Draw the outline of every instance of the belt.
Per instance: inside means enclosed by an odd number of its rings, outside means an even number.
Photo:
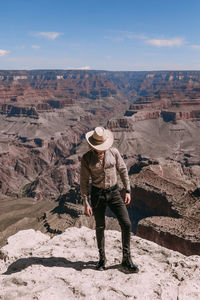
[[[117,189],[118,187],[118,186],[116,183],[114,186],[107,188],[99,188],[95,186],[92,186],[92,190],[93,189],[97,191],[105,193],[110,192]]]

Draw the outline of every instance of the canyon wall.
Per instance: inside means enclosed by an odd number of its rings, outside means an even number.
[[[76,206],[81,204],[79,189],[80,160],[83,153],[88,150],[84,134],[98,125],[106,126],[113,131],[115,139],[114,144],[120,151],[128,166],[132,188],[132,202],[129,208],[129,212],[133,223],[133,231],[142,236],[179,251],[183,248],[186,255],[197,254],[197,248],[195,243],[199,243],[198,227],[199,215],[194,213],[198,210],[200,181],[200,149],[199,145],[200,111],[200,72],[196,71],[125,72],[58,70],[39,70],[35,71],[0,71],[0,193],[5,197],[17,199],[22,202],[27,197],[39,203],[52,202],[52,208],[38,210],[41,215],[35,216],[32,227],[39,223],[44,231],[60,232],[66,227],[60,223],[59,204],[56,213],[52,213],[56,202],[66,205],[68,218],[65,225],[73,225],[70,214],[75,214],[76,208],[68,208],[70,202]],[[90,222],[82,215],[77,213],[78,222],[93,227],[95,222]],[[116,222],[110,219],[108,227],[116,229]],[[182,225],[179,233],[176,228],[179,221]],[[26,223],[23,215],[22,221],[16,220],[17,224]],[[13,223],[10,232],[14,233],[14,227],[20,228]],[[162,221],[166,230],[161,230]],[[187,226],[190,232],[184,233]],[[179,242],[182,247],[176,248]],[[59,226],[54,229],[53,224]],[[48,218],[44,220],[45,213]],[[188,220],[194,220],[187,224]]]

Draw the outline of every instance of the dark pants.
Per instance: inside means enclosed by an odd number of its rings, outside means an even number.
[[[130,254],[130,240],[131,224],[128,213],[127,209],[119,191],[117,185],[109,189],[102,189],[92,186],[91,195],[91,204],[96,223],[96,231],[97,243],[100,255],[100,257],[105,257],[105,241],[104,237],[105,223],[105,215],[106,207],[108,206],[117,218],[121,228],[122,234],[122,242],[123,254]]]

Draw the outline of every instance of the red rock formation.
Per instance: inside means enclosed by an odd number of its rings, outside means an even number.
[[[143,238],[153,241],[162,246],[173,250],[178,251],[187,256],[194,255],[200,255],[200,229],[199,220],[195,221],[191,219],[177,219],[166,217],[151,217],[143,220],[139,222],[137,229],[137,235]]]
[[[194,121],[195,120],[200,120],[200,109],[194,110],[190,107],[188,107],[188,110],[176,111],[178,110],[172,111],[171,110],[165,111],[161,111],[161,115],[164,121],[169,122],[175,122],[179,120],[189,120],[189,119]]]
[[[200,244],[199,211],[200,206],[198,193],[192,192],[195,188],[195,184],[192,188],[187,179],[183,182],[183,175],[181,175],[178,166],[174,162],[173,167],[171,162],[171,166],[166,164],[165,167],[158,165],[143,168],[136,177],[134,174],[134,185],[132,189],[132,200],[129,210],[133,220],[133,225],[138,220],[140,220],[137,226],[137,235],[155,242],[163,246],[180,252],[186,255],[200,255],[199,248]],[[159,167],[162,171],[159,175]],[[171,176],[167,173],[171,173]]]
[[[112,131],[132,131],[133,129],[132,119],[131,121],[129,118],[125,117],[123,118],[113,119],[107,122],[107,127]]]
[[[9,117],[17,116],[18,117],[27,117],[38,118],[38,114],[35,108],[36,107],[29,107],[10,104],[2,104],[1,111],[2,114],[6,114]]]
[[[55,199],[68,191],[74,184],[79,182],[79,161],[78,156],[82,154],[88,146],[82,145],[83,133],[99,124],[105,125],[108,119],[108,127],[116,133],[116,144],[127,159],[128,165],[132,167],[141,156],[145,156],[149,160],[166,159],[175,160],[181,162],[182,175],[175,171],[177,166],[162,168],[158,164],[157,171],[153,172],[142,165],[137,175],[132,170],[135,184],[132,188],[134,203],[143,217],[158,215],[183,218],[193,216],[198,204],[198,195],[194,196],[194,190],[198,188],[199,145],[197,139],[199,132],[198,126],[200,111],[200,72],[195,71],[131,72],[79,71],[64,71],[60,70],[44,71],[0,71],[0,116],[1,120],[0,137],[0,189],[3,194],[17,196],[26,195],[33,196],[37,199]],[[167,231],[169,235],[173,242],[173,232]],[[155,232],[151,235],[159,240]],[[130,208],[132,215],[134,210],[131,204]],[[149,225],[149,230],[157,231]],[[164,239],[160,230],[160,239]],[[193,192],[189,194],[189,187]],[[158,172],[167,173],[163,175]],[[192,166],[197,169],[192,170]]]

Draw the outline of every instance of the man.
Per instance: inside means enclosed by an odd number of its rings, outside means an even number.
[[[91,131],[86,134],[86,139],[89,145],[90,150],[83,155],[81,162],[81,170],[80,181],[81,195],[84,202],[85,209],[85,213],[90,216],[94,214],[96,225],[96,235],[99,252],[99,261],[96,269],[101,270],[105,269],[106,262],[104,233],[105,227],[105,215],[106,207],[108,206],[116,216],[121,227],[122,235],[123,258],[122,263],[123,268],[131,272],[139,272],[138,267],[134,265],[131,259],[130,248],[130,240],[131,224],[126,206],[124,206],[129,204],[131,199],[130,194],[130,185],[127,168],[118,150],[112,146],[114,140],[112,132],[102,127],[96,127],[94,131]],[[124,202],[121,196],[117,184],[117,171],[118,171],[126,191],[125,198]],[[90,177],[92,182],[91,195],[91,207],[88,200],[89,188],[89,183]]]

